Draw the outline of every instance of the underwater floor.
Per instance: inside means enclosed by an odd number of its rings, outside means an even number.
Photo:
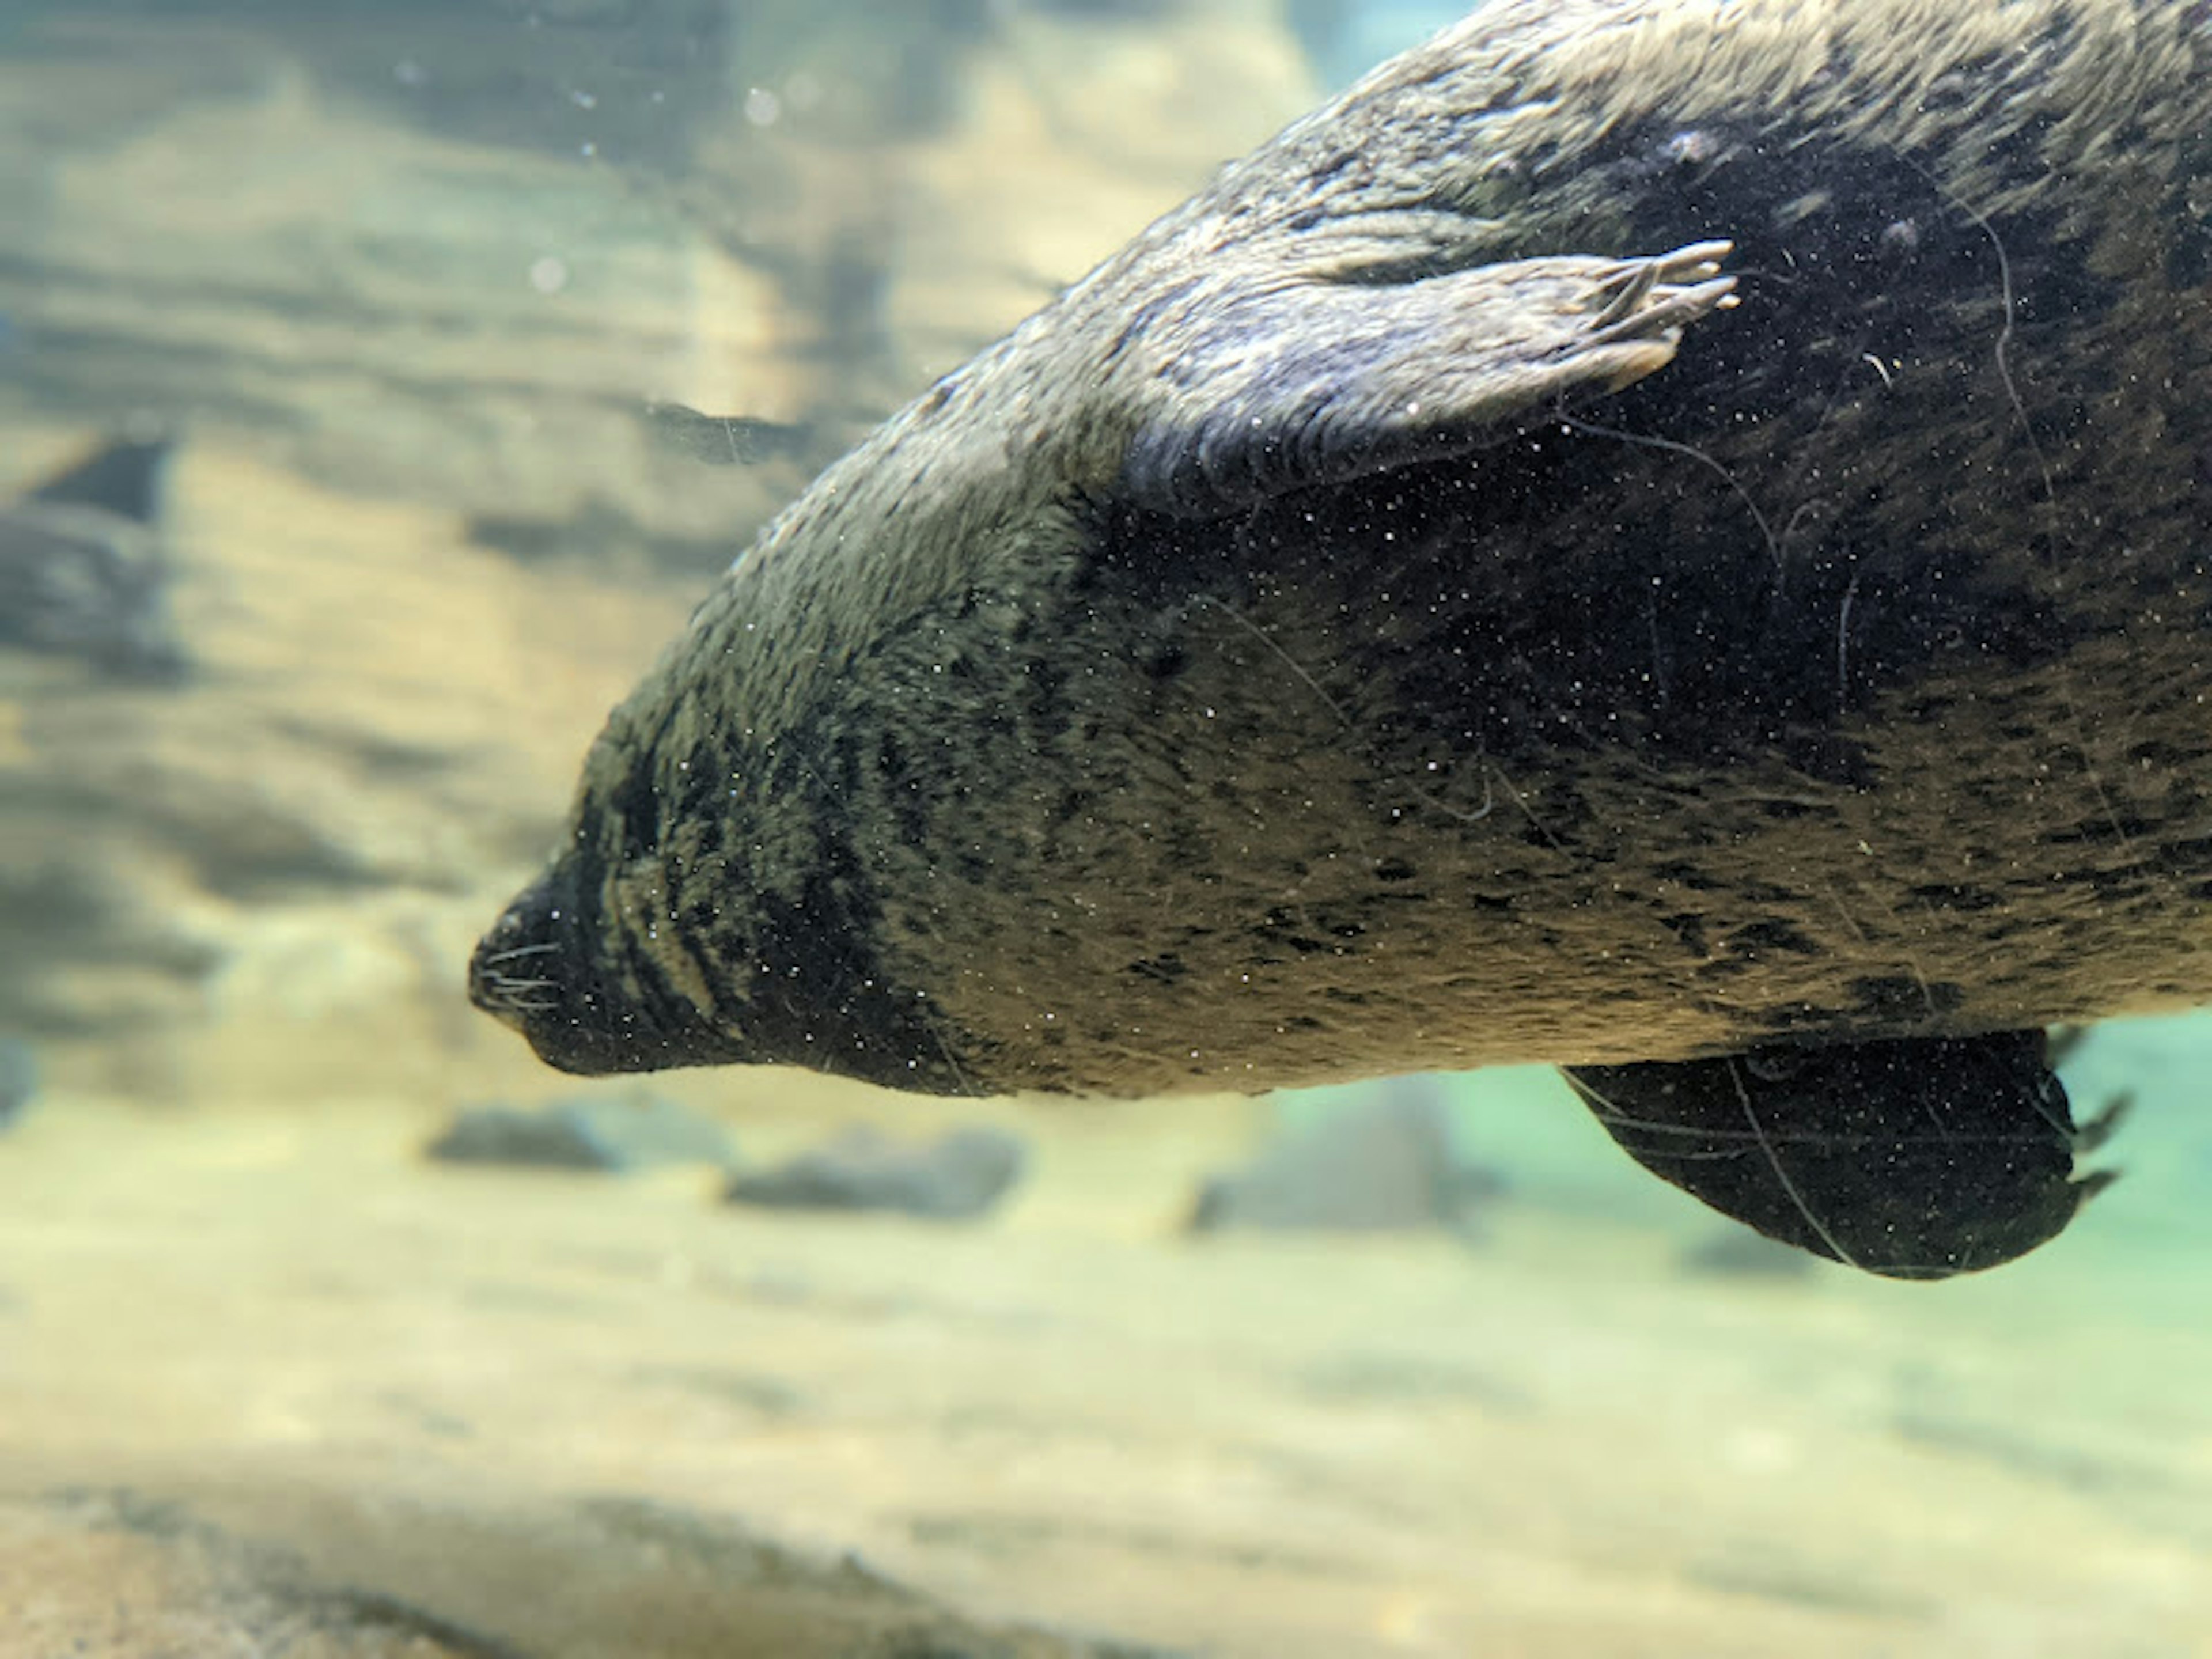
[[[2059,1245],[1982,1280],[1890,1285],[1841,1271],[1713,1277],[1682,1266],[1710,1219],[1573,1142],[1581,1129],[1540,1074],[1503,1073],[1459,1110],[1516,1188],[1486,1211],[1474,1237],[1181,1236],[1192,1182],[1247,1148],[1259,1107],[999,1108],[1031,1146],[1034,1172],[1006,1210],[981,1224],[750,1214],[719,1204],[703,1172],[616,1177],[438,1166],[419,1156],[440,1121],[416,1109],[157,1114],[94,1098],[53,1100],[18,1126],[0,1167],[0,1654],[684,1656],[1223,1655],[2212,1654],[2212,1352],[2206,1233],[2166,1226],[2160,1182],[2130,1210],[2125,1182]],[[736,1115],[741,1153],[767,1159],[880,1098],[800,1079]]]

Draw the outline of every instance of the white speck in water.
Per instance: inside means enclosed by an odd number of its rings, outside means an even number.
[[[571,100],[576,106],[589,111],[597,107],[597,95],[581,89],[573,89],[569,94]]]
[[[402,86],[412,88],[418,88],[427,85],[430,78],[429,72],[421,63],[410,58],[403,58],[394,64],[392,72],[396,82]]]
[[[762,88],[751,88],[746,94],[743,106],[744,118],[752,125],[765,128],[776,123],[782,112],[782,100],[773,90]]]
[[[548,254],[536,260],[530,268],[529,281],[534,289],[543,295],[556,295],[565,289],[569,279],[569,270],[565,261],[557,256]]]

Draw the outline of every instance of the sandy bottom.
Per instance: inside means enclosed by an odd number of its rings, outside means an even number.
[[[0,1654],[989,1656],[1180,1652],[1274,1659],[1366,1655],[2212,1655],[2212,1249],[2129,1236],[2130,1212],[1986,1280],[1893,1287],[1827,1269],[1790,1279],[1699,1279],[1677,1264],[1707,1223],[1624,1168],[1559,1184],[1539,1173],[1472,1246],[1439,1238],[1179,1240],[1171,1223],[1194,1176],[1245,1142],[1255,1107],[998,1109],[1031,1139],[1040,1168],[1013,1207],[982,1227],[749,1215],[717,1206],[706,1172],[618,1179],[434,1168],[415,1154],[437,1119],[417,1108],[180,1114],[66,1097],[45,1103],[0,1145]],[[732,1115],[744,1152],[762,1158],[824,1129],[818,1102]],[[915,1124],[915,1109],[856,1094],[850,1103]]]

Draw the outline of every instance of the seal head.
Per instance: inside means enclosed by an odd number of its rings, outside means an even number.
[[[975,1093],[945,1040],[944,1017],[924,995],[900,985],[875,948],[882,909],[811,745],[791,741],[769,747],[684,698],[674,709],[638,698],[617,709],[587,757],[571,839],[540,878],[517,897],[476,947],[468,977],[471,1001],[519,1031],[549,1065],[588,1076],[714,1065],[799,1060],[815,1069],[921,1093]]]

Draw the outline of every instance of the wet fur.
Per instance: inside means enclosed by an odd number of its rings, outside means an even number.
[[[484,942],[475,993],[558,1064],[584,1072],[775,1060],[938,1091],[1254,1089],[1487,1061],[1678,1060],[1796,1040],[1863,1041],[1990,1031],[2212,1000],[2212,726],[2203,702],[2212,577],[2212,9],[2199,0],[1499,1],[1273,141],[829,471],[744,556],[592,749],[562,856]],[[1502,316],[1484,273],[1512,260],[1630,261],[1725,236],[1741,305],[1564,362],[1479,331]],[[1248,403],[1278,447],[1236,449]],[[1566,302],[1527,301],[1529,333]],[[1450,377],[1498,361],[1496,386]],[[1446,413],[1409,433],[1409,404]]]

